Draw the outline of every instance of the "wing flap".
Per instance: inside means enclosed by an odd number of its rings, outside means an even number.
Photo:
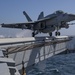
[[[8,24],[3,24],[5,23],[1,24],[1,27],[9,28],[13,28],[24,29],[31,29],[33,23],[31,22],[27,22],[29,23],[20,23]]]

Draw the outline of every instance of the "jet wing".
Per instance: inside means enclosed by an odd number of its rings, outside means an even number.
[[[49,18],[45,18],[32,22],[23,23],[19,23],[7,24],[3,24],[5,23],[1,24],[1,27],[9,28],[13,28],[24,29],[31,29],[32,31],[33,27],[32,29],[33,26],[39,24],[37,23],[45,22],[49,20],[52,20],[57,17],[56,16]]]
[[[30,22],[26,23],[18,23],[6,24],[2,23],[4,24],[1,24],[1,27],[9,28],[13,28],[24,29],[31,29],[31,28],[33,24],[33,22]]]

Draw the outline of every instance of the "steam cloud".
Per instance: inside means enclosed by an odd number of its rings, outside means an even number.
[[[25,30],[21,31],[21,32],[16,34],[16,37],[31,37],[31,35],[32,31],[30,30]]]

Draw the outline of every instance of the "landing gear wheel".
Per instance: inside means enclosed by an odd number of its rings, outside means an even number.
[[[60,36],[60,32],[55,32],[56,37],[57,35]]]
[[[59,33],[55,32],[55,36],[59,35],[57,34]]]
[[[59,37],[60,36],[60,32],[58,32]]]
[[[32,33],[32,37],[35,37],[35,33],[33,31]]]
[[[49,33],[50,37],[52,36],[52,32]]]

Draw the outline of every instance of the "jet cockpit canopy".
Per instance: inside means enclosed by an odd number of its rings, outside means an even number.
[[[60,10],[59,10],[54,13],[56,14],[63,14],[64,12]]]

